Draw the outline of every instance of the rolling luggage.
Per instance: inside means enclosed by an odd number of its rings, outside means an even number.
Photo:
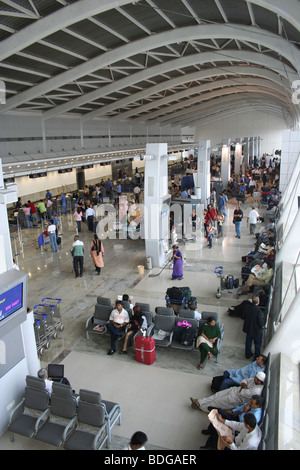
[[[136,338],[135,343],[135,353],[136,361],[146,364],[150,365],[153,364],[156,359],[155,346],[155,341],[153,338],[146,336],[141,335]]]

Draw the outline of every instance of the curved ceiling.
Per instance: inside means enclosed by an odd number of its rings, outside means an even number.
[[[293,83],[300,78],[300,10],[298,0],[142,0],[138,1],[104,0],[0,0],[0,78],[5,84],[6,102],[0,106],[0,113],[4,114],[12,110],[37,112],[44,121],[66,113],[78,114],[83,121],[98,119],[141,121],[148,124],[195,126],[238,113],[242,110],[266,110],[282,116],[291,128],[299,123],[299,105],[293,102]]]

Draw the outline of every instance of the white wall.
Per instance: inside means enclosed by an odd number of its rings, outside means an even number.
[[[221,143],[223,138],[230,138],[232,142],[239,137],[253,137],[257,136],[261,137],[261,154],[266,153],[271,154],[274,149],[281,149],[282,141],[282,132],[288,128],[283,118],[269,113],[257,112],[252,111],[252,112],[238,114],[229,118],[217,120],[211,123],[195,128],[195,140],[211,140],[211,148]]]

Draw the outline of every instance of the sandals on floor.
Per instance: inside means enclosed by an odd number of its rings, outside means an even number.
[[[191,406],[194,410],[195,409],[202,411],[201,410],[200,406],[197,400],[191,397],[190,398],[191,402],[192,402]]]

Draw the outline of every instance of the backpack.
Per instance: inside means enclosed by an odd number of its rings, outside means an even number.
[[[226,288],[229,289],[233,289],[234,285],[234,276],[232,275],[228,275],[226,278],[225,284],[226,282]]]
[[[182,334],[180,343],[183,345],[187,346],[191,346],[193,343],[196,333],[195,329],[192,327],[185,327],[184,330],[183,334]]]

